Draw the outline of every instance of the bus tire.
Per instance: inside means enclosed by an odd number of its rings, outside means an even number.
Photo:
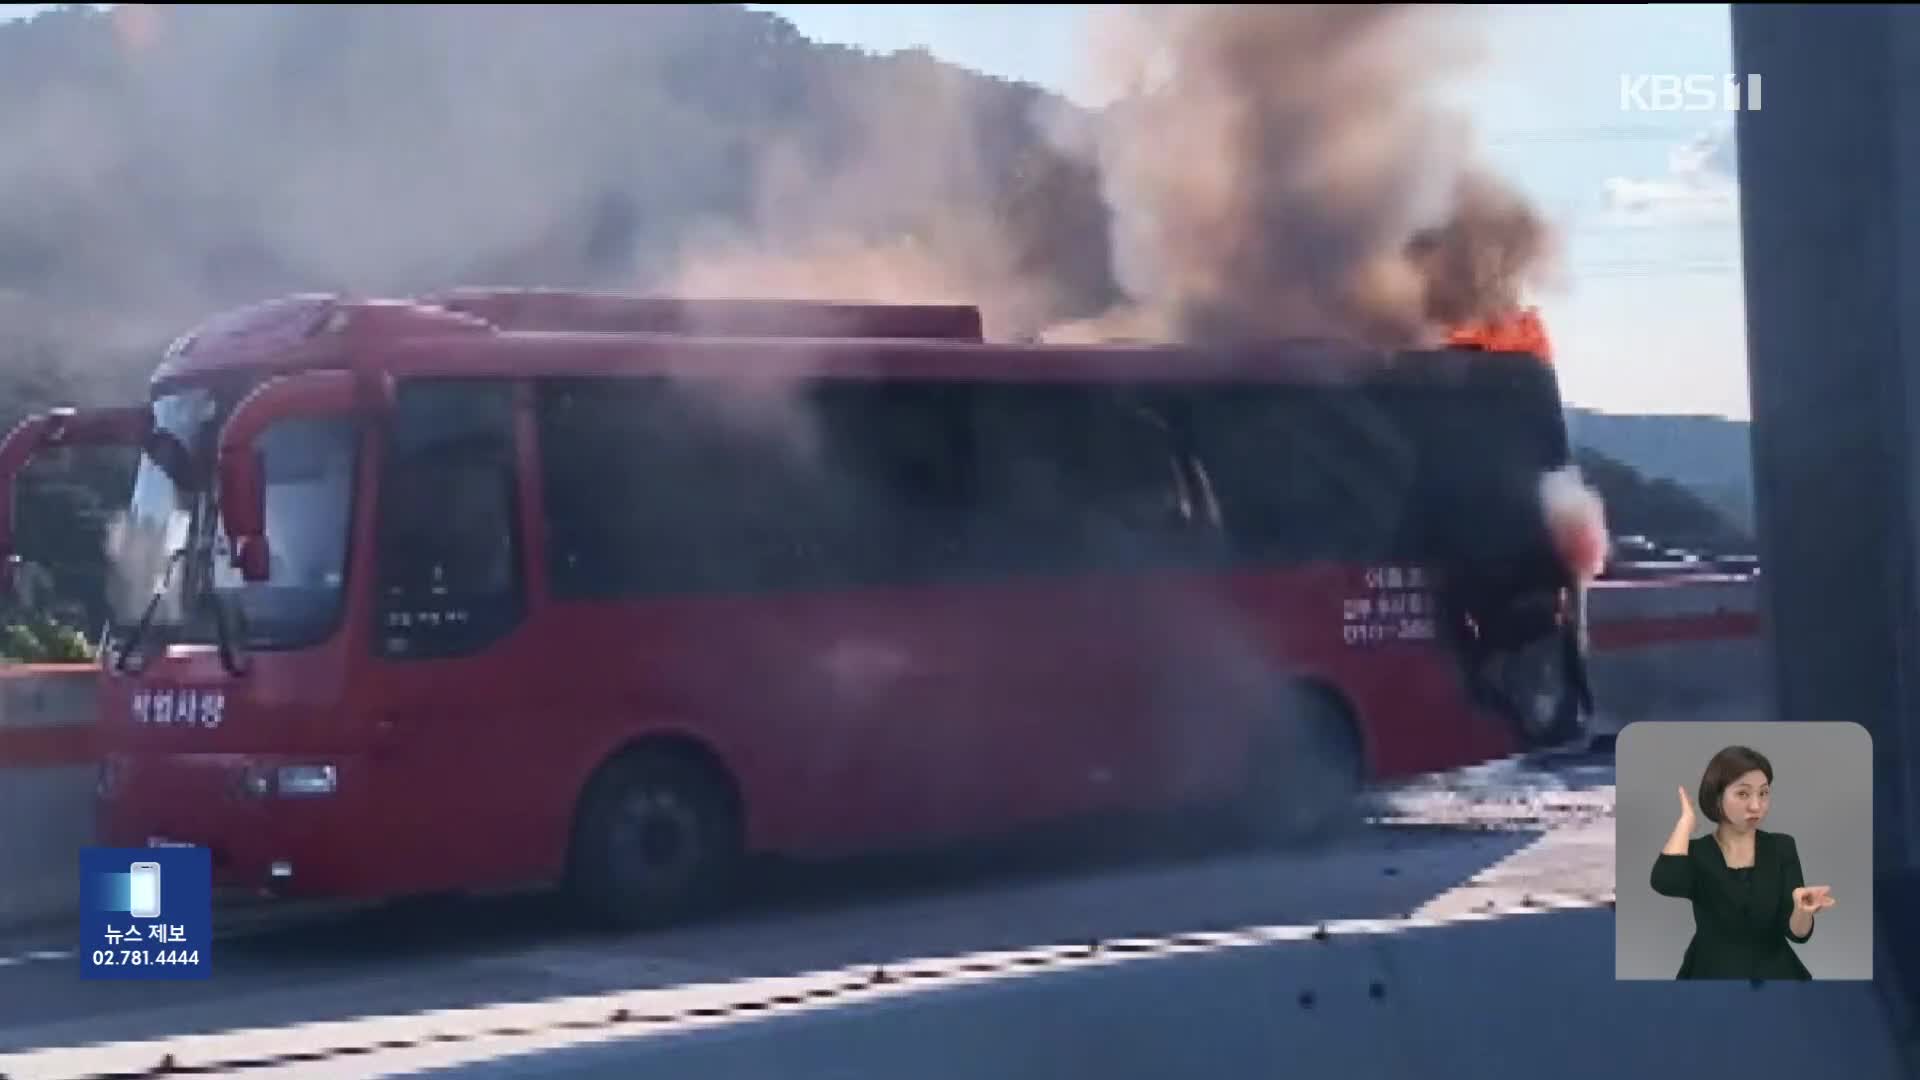
[[[1357,813],[1367,774],[1363,745],[1350,709],[1334,691],[1314,684],[1292,683],[1283,687],[1252,733],[1247,783],[1238,811],[1240,830],[1258,846],[1296,847],[1317,845],[1335,838],[1358,820]]]
[[[567,892],[576,909],[595,925],[617,930],[652,928],[679,921],[717,901],[736,868],[741,854],[740,816],[730,788],[713,767],[688,754],[643,749],[612,759],[593,777],[583,795],[569,854]]]

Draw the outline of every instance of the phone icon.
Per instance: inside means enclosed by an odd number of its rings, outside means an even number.
[[[155,918],[161,914],[161,865],[156,862],[135,862],[130,865],[130,914],[136,918]]]

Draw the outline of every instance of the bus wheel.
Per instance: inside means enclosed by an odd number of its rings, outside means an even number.
[[[1582,735],[1586,722],[1580,694],[1573,681],[1562,641],[1556,635],[1500,658],[1497,679],[1499,699],[1514,726],[1524,751],[1564,746]]]
[[[601,770],[588,787],[576,826],[570,860],[568,890],[576,906],[594,922],[617,930],[659,926],[683,918],[715,899],[739,859],[740,843],[738,817],[725,784],[704,765],[678,754],[643,752],[614,760]]]
[[[1354,822],[1367,771],[1359,737],[1348,710],[1331,691],[1296,684],[1282,691],[1272,710],[1262,718],[1251,742],[1252,758],[1239,815],[1242,827],[1257,844],[1292,847],[1328,841]]]

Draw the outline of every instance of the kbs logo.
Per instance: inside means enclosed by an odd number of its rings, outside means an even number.
[[[1620,79],[1620,107],[1623,112],[1654,112],[1759,111],[1762,103],[1762,78],[1758,73],[1745,76],[1700,74],[1638,75],[1621,74]]]

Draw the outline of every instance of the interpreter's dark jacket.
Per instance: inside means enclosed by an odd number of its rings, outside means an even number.
[[[1651,873],[1652,888],[1662,895],[1691,901],[1696,929],[1676,977],[1682,979],[1811,979],[1811,974],[1788,943],[1811,940],[1791,935],[1792,892],[1805,884],[1795,841],[1789,834],[1756,831],[1754,866],[1731,870],[1711,833],[1691,840],[1687,856],[1659,854]]]

